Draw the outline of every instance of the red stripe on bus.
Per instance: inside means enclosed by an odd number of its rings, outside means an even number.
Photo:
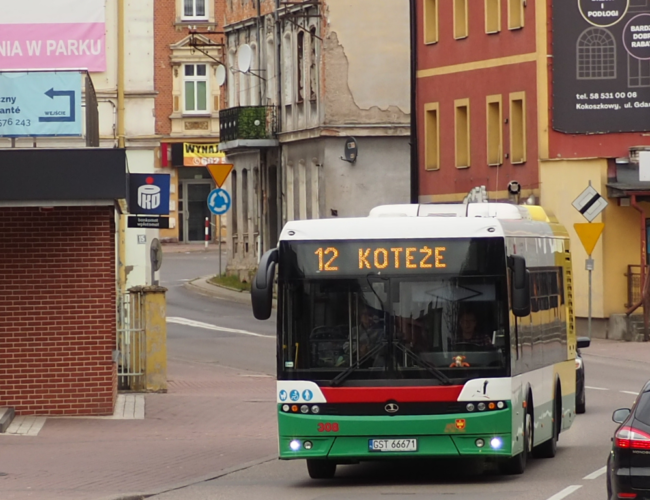
[[[464,386],[461,385],[457,386],[423,387],[348,387],[342,388],[320,387],[327,403],[384,403],[390,400],[401,402],[446,402],[457,401]]]

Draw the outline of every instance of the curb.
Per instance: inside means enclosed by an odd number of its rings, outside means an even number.
[[[213,276],[207,276],[194,279],[184,284],[185,288],[200,294],[224,300],[250,305],[251,303],[251,297],[249,292],[238,291],[210,283],[207,280]]]
[[[15,409],[8,407],[6,408],[0,408],[0,433],[5,433],[12,422],[15,416]]]
[[[184,284],[184,287],[189,290],[203,295],[215,298],[248,305],[251,306],[251,293],[247,291],[242,291],[220,285],[212,284],[208,280],[214,276],[210,275],[194,279]],[[277,309],[277,299],[273,298],[273,309]]]

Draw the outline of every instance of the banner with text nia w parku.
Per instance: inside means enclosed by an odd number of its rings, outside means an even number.
[[[32,0],[26,1],[0,0],[0,69],[5,70],[42,70],[85,69],[92,72],[102,72],[106,70],[105,26],[105,0]]]

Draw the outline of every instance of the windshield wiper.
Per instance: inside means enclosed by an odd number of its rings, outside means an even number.
[[[355,363],[339,374],[330,382],[330,386],[334,387],[338,386],[349,377],[350,374],[359,369],[361,364],[369,359],[380,351],[387,344],[386,340],[379,343],[367,353],[363,356]]]
[[[445,385],[451,385],[452,383],[450,379],[441,371],[434,365],[430,363],[424,359],[416,353],[407,347],[401,342],[398,341],[394,343],[397,348],[401,350],[405,353],[410,356],[420,365],[433,375]]]

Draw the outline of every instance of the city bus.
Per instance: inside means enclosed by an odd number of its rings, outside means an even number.
[[[571,258],[568,232],[543,207],[496,203],[471,203],[440,205],[390,205],[374,208],[368,217],[293,221],[283,227],[277,248],[264,253],[252,284],[252,306],[256,319],[268,319],[277,296],[277,401],[280,459],[305,459],[310,477],[322,479],[334,477],[337,465],[398,458],[455,458],[491,462],[504,474],[522,474],[530,457],[554,457],[560,433],[570,427],[575,417],[576,349]]]

